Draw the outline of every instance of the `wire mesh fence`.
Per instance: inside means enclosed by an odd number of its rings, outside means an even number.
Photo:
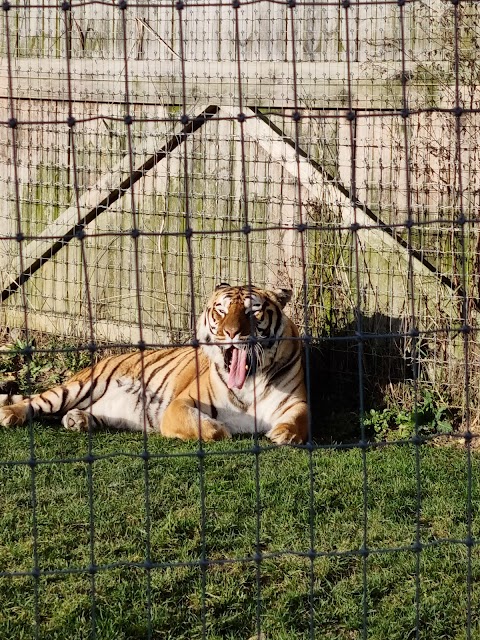
[[[1,148],[0,277],[4,391],[18,383],[23,394],[53,385],[104,355],[198,343],[195,323],[210,293],[220,281],[294,290],[287,312],[300,328],[309,408],[309,434],[306,442],[278,449],[258,433],[217,444],[168,442],[142,434],[88,432],[74,437],[33,418],[24,429],[1,432],[0,465],[4,490],[0,571],[3,637],[114,638],[333,638],[478,637],[477,461],[475,456],[480,382],[478,338],[479,70],[480,9],[476,0],[324,2],[262,0],[223,2],[67,2],[20,3],[4,0],[2,7],[0,54]],[[441,504],[442,488],[452,482],[452,495]]]

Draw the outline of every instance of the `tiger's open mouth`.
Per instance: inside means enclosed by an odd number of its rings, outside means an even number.
[[[231,346],[224,350],[224,359],[225,367],[229,373],[227,385],[231,389],[235,388],[240,389],[243,387],[246,377],[254,372],[255,366],[254,358],[253,358],[249,349],[237,348],[235,346]]]

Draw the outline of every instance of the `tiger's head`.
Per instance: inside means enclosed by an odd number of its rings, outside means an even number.
[[[214,363],[230,389],[241,389],[249,376],[268,370],[281,350],[282,338],[298,337],[298,332],[292,321],[284,314],[283,309],[292,297],[292,291],[287,289],[266,290],[253,286],[231,286],[222,282],[215,289],[198,321],[197,328],[197,336],[207,357]]]

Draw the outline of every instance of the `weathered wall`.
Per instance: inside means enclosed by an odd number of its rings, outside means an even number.
[[[471,223],[465,226],[469,288],[475,292],[476,220],[479,194],[478,156],[480,120],[477,113],[452,114],[458,99],[465,108],[478,108],[479,97],[475,58],[479,37],[477,4],[464,3],[459,7],[458,61],[455,65],[454,8],[436,0],[428,4],[413,2],[405,5],[311,6],[287,7],[266,1],[243,6],[237,11],[229,6],[139,8],[130,4],[124,14],[115,6],[92,4],[75,7],[66,16],[55,7],[40,9],[11,8],[1,25],[0,99],[5,120],[13,114],[20,124],[15,130],[0,126],[0,196],[4,205],[0,214],[0,258],[2,290],[14,281],[21,269],[16,234],[19,220],[23,234],[53,236],[63,233],[66,210],[75,220],[77,196],[81,199],[78,214],[105,188],[117,185],[129,174],[131,149],[133,166],[140,165],[180,129],[179,118],[184,109],[193,116],[212,104],[223,109],[146,174],[130,191],[88,225],[84,266],[79,240],[74,239],[1,306],[1,323],[23,324],[23,295],[27,301],[30,327],[88,339],[92,312],[96,340],[139,339],[134,240],[127,233],[136,223],[143,235],[137,240],[142,322],[147,340],[158,342],[187,336],[193,310],[188,279],[193,278],[197,307],[218,280],[245,281],[248,277],[247,254],[249,250],[253,279],[261,284],[288,283],[300,297],[304,280],[309,282],[316,333],[323,330],[325,312],[347,321],[358,302],[366,312],[401,318],[411,315],[409,272],[414,274],[415,308],[419,325],[429,328],[460,312],[460,229],[454,225],[461,208]],[[318,165],[302,174],[290,160],[281,134],[261,127],[256,135],[252,116],[242,128],[235,115],[257,106]],[[393,231],[393,237],[377,229],[359,231],[356,245],[349,227],[360,212],[347,204],[352,194]],[[409,262],[409,253],[396,237],[409,241],[418,252]],[[185,230],[190,221],[193,231],[190,264]],[[301,235],[290,227],[306,221],[312,228]],[[72,134],[66,123],[70,108],[77,121]],[[303,118],[297,126],[290,117],[296,106]],[[447,275],[453,287],[439,286],[439,276]],[[408,217],[419,225],[407,233],[404,224]],[[22,242],[28,259],[38,249]],[[349,109],[357,110],[353,124],[345,117]],[[247,236],[241,231],[247,220],[254,230]],[[135,122],[127,128],[122,118],[131,114]],[[406,119],[398,111],[406,106],[412,111]],[[423,268],[427,258],[439,273]],[[327,188],[323,183],[325,171],[332,178]],[[241,79],[239,83],[237,50],[240,54]],[[376,226],[374,217],[364,223]]]

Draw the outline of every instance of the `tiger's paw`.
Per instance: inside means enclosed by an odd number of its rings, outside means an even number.
[[[19,394],[19,387],[17,382],[13,380],[4,380],[0,382],[0,407],[14,404],[19,403],[25,398]]]
[[[77,432],[88,432],[91,424],[93,428],[94,424],[93,416],[88,412],[77,409],[72,409],[66,413],[62,419],[62,424],[65,429]]]
[[[225,439],[231,438],[231,434],[221,422],[214,420],[206,419],[202,419],[199,428],[199,438],[203,441],[217,441]]]
[[[213,418],[208,414],[198,410],[193,399],[176,398],[167,408],[163,416],[160,426],[160,432],[163,436],[173,438],[178,438],[186,441],[191,440],[216,441],[231,437],[231,434],[223,423]]]
[[[28,404],[20,403],[8,404],[0,407],[0,426],[9,427],[21,426],[26,422],[28,413]]]
[[[185,441],[192,440],[201,440],[205,442],[223,440],[232,436],[223,423],[213,419],[205,417],[198,420],[198,412],[196,416],[192,415],[186,420],[181,420],[177,418],[176,420],[168,419],[164,419],[161,426],[160,431],[163,436],[173,438],[178,438]]]
[[[266,434],[268,438],[276,444],[301,444],[305,441],[305,437],[302,431],[294,424],[284,423],[280,423],[274,427]]]

